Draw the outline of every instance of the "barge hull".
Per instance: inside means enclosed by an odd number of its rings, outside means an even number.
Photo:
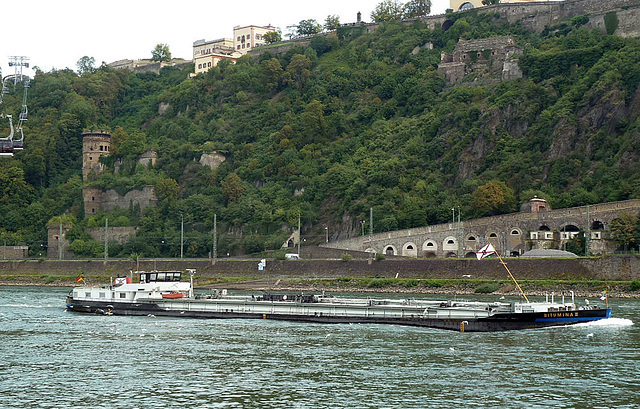
[[[192,318],[209,319],[263,319],[326,324],[354,324],[358,323],[400,325],[419,327],[423,327],[470,332],[489,332],[562,326],[603,319],[610,317],[611,309],[598,309],[577,311],[570,315],[541,313],[496,314],[490,317],[476,318],[433,318],[417,315],[387,317],[373,314],[369,316],[335,315],[319,313],[309,314],[298,314],[236,311],[232,308],[221,311],[215,311],[198,308],[198,304],[181,302],[180,306],[186,308],[163,308],[159,303],[153,302],[126,303],[120,302],[110,302],[67,299],[67,309],[74,312],[112,315],[135,316],[158,316]],[[170,306],[174,301],[163,300],[161,304]]]

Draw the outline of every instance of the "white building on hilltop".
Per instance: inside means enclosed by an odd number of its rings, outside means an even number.
[[[259,26],[252,25],[248,26],[238,26],[234,27],[234,44],[235,50],[242,53],[243,55],[255,47],[265,44],[263,37],[265,33],[276,31],[276,28],[270,25],[264,26]]]
[[[234,42],[230,39],[225,39],[225,38],[208,41],[198,40],[193,43],[193,60],[195,67],[195,75],[208,71],[211,67],[215,67],[222,59],[226,59],[230,60],[234,63],[242,54],[235,51]]]
[[[267,32],[276,31],[276,28],[270,25],[264,26],[249,25],[251,26],[234,26],[233,39],[224,38],[207,41],[203,40],[198,40],[193,43],[193,60],[195,67],[194,75],[206,72],[217,65],[221,60],[226,59],[234,63],[240,57],[244,55],[256,47],[266,44],[264,40],[264,36]]]

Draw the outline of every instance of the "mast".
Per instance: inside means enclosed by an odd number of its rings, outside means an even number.
[[[521,294],[527,302],[528,303],[530,302],[528,298],[515,278],[507,266],[506,262],[505,262],[497,251],[495,251],[495,252],[499,259],[501,264],[502,264],[517,287]]]
[[[500,262],[504,267],[513,281],[523,297],[528,303],[530,302],[528,298],[515,278],[498,252],[490,242],[475,253],[479,261],[486,257],[496,254],[498,257]]]

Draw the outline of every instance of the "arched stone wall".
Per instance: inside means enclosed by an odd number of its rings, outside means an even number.
[[[392,245],[386,245],[384,249],[384,254],[387,255],[397,255],[398,253],[396,248]]]
[[[442,249],[445,254],[449,252],[453,252],[457,253],[458,247],[458,243],[456,238],[452,236],[447,236],[443,241]]]
[[[438,245],[436,241],[431,239],[425,241],[422,246],[423,257],[427,258],[436,257],[437,255],[438,249]]]
[[[402,252],[402,256],[411,257],[417,257],[418,253],[417,247],[415,243],[411,242],[408,242],[403,245]]]

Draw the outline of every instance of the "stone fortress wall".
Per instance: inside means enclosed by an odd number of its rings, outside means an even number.
[[[487,243],[492,243],[501,254],[515,256],[520,255],[529,250],[542,248],[557,249],[581,231],[588,232],[590,247],[590,255],[603,255],[614,251],[615,247],[607,240],[609,236],[608,225],[624,211],[640,217],[640,199],[608,203],[549,211],[547,206],[537,207],[536,202],[545,202],[541,199],[532,199],[531,203],[523,208],[522,212],[478,219],[455,222],[355,237],[350,239],[327,243],[320,246],[329,248],[370,252],[411,257],[429,258],[434,257],[474,257],[474,253]]]

